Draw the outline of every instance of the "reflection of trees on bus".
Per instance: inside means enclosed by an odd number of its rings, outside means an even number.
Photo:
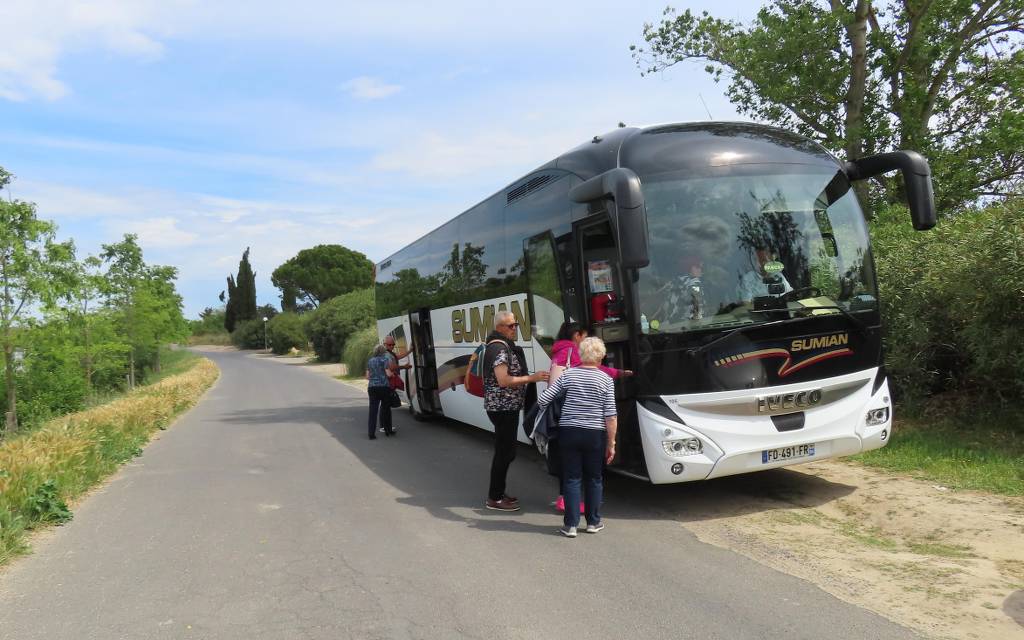
[[[452,248],[449,259],[442,268],[440,276],[442,289],[452,292],[458,292],[474,290],[483,285],[486,277],[487,266],[483,261],[484,247],[476,247],[466,242],[460,254],[459,244],[455,243]]]
[[[485,248],[466,243],[460,248],[459,243],[453,243],[449,257],[436,273],[424,276],[415,267],[397,270],[390,281],[377,283],[376,295],[379,313],[383,313],[385,317],[394,317],[424,306],[429,299],[431,308],[452,306],[472,300],[489,299],[500,295],[523,276],[523,260],[521,256],[508,272],[499,268],[497,276],[487,277],[488,266],[483,259]],[[515,291],[526,291],[523,286]]]
[[[766,249],[784,266],[783,273],[793,288],[807,287],[806,276],[809,266],[809,261],[806,251],[806,240],[803,232],[791,211],[783,210],[786,206],[782,194],[778,192],[773,201],[762,204],[762,209],[771,207],[777,210],[763,211],[755,217],[745,211],[737,214],[740,226],[737,235],[738,246],[747,251],[750,261],[750,269],[760,270],[755,257],[756,249]]]

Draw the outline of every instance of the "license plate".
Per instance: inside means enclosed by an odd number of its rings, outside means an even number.
[[[790,460],[813,456],[815,453],[815,443],[796,445],[766,450],[762,450],[762,463],[764,464]]]

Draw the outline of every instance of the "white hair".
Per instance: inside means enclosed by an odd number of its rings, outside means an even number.
[[[496,329],[503,324],[507,324],[507,321],[510,319],[514,320],[514,315],[511,311],[505,310],[499,310],[494,317],[494,328]]]
[[[374,348],[372,352],[372,357],[376,357],[385,354],[387,351],[386,347],[382,344],[377,344]]]
[[[600,364],[606,355],[606,348],[604,343],[600,338],[594,337],[588,337],[581,341],[579,345],[579,355],[582,362],[588,364]]]

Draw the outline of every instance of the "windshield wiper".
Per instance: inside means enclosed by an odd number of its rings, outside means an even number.
[[[867,331],[867,327],[865,323],[857,318],[844,308],[838,305],[823,305],[821,306],[807,307],[804,309],[792,309],[788,308],[755,310],[749,310],[748,313],[775,313],[788,311],[789,312],[803,311],[806,310],[811,312],[806,315],[790,318],[786,320],[800,320],[816,316],[813,312],[820,309],[825,310],[837,310],[854,324],[859,333],[863,334]]]

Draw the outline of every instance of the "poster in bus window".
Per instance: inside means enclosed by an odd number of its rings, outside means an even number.
[[[591,293],[598,293],[613,291],[613,282],[611,266],[608,260],[588,261],[588,272],[590,288]]]

